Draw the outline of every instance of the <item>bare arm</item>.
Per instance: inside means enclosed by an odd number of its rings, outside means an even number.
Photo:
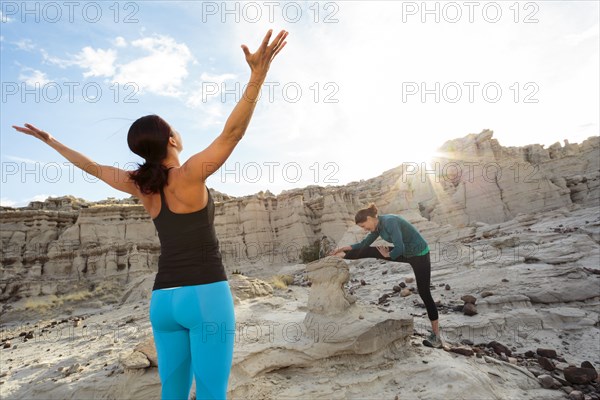
[[[265,37],[258,50],[251,54],[246,46],[242,45],[246,59],[251,69],[251,75],[247,86],[242,97],[236,105],[227,120],[222,132],[207,148],[191,157],[182,165],[183,175],[188,181],[194,182],[203,181],[222,166],[244,135],[252,117],[260,92],[272,60],[286,44],[285,39],[288,33],[282,30],[273,41],[272,45],[268,45],[272,30],[270,30]]]
[[[139,197],[140,193],[136,185],[131,181],[127,172],[118,168],[110,166],[98,164],[86,156],[68,147],[60,142],[49,133],[37,128],[30,124],[25,124],[24,127],[13,126],[17,131],[31,135],[41,140],[58,152],[77,167],[94,176],[97,177],[116,189]]]
[[[328,255],[333,255],[337,254],[341,252],[346,252],[355,249],[359,249],[370,245],[379,237],[379,233],[375,232],[370,232],[361,242],[346,246],[337,248],[331,251]]]

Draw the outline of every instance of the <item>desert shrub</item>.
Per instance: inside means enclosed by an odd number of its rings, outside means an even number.
[[[286,275],[274,275],[271,279],[269,283],[274,287],[276,288],[283,289],[287,288],[287,286],[293,283],[294,279],[293,275],[289,275],[285,274]]]
[[[312,244],[304,246],[301,249],[300,256],[303,263],[305,264],[319,259],[320,241],[316,239]]]

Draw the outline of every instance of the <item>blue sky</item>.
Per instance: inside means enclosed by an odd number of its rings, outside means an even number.
[[[132,170],[141,159],[127,148],[127,129],[134,120],[146,114],[159,114],[183,135],[184,147],[181,163],[207,146],[219,133],[250,75],[240,44],[254,51],[269,28],[289,30],[288,44],[274,61],[248,131],[223,168],[208,179],[208,186],[237,197],[269,189],[272,193],[309,185],[336,185],[373,177],[404,162],[422,162],[447,140],[491,128],[502,146],[549,145],[567,138],[572,144],[599,134],[599,7],[597,1],[475,2],[471,9],[462,2],[395,2],[360,1],[344,2],[210,2],[188,1],[86,2],[2,2],[0,27],[1,73],[2,88],[0,154],[2,166],[1,205],[17,207],[51,196],[73,195],[91,201],[129,196],[82,172],[45,144],[9,127],[29,122],[51,133],[61,142],[100,163]]]

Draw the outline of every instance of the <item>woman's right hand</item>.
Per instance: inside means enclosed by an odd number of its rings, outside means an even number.
[[[267,33],[260,46],[254,53],[251,54],[247,46],[242,44],[241,46],[244,52],[246,60],[250,67],[252,72],[266,75],[271,63],[274,58],[283,48],[287,42],[284,41],[288,34],[286,30],[281,30],[279,34],[278,34],[270,45],[269,42],[272,32],[271,28]]]
[[[351,250],[351,247],[349,246],[343,246],[345,247],[340,247],[335,249],[331,251],[328,255],[335,255],[339,253],[344,252]]]

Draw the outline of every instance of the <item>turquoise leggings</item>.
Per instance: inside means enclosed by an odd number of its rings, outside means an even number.
[[[196,399],[226,399],[227,387],[232,363],[235,328],[234,304],[228,280],[213,283],[154,290],[151,297],[149,312],[158,360],[158,370],[162,386],[162,400],[187,400],[190,392],[193,376],[196,383]]]

